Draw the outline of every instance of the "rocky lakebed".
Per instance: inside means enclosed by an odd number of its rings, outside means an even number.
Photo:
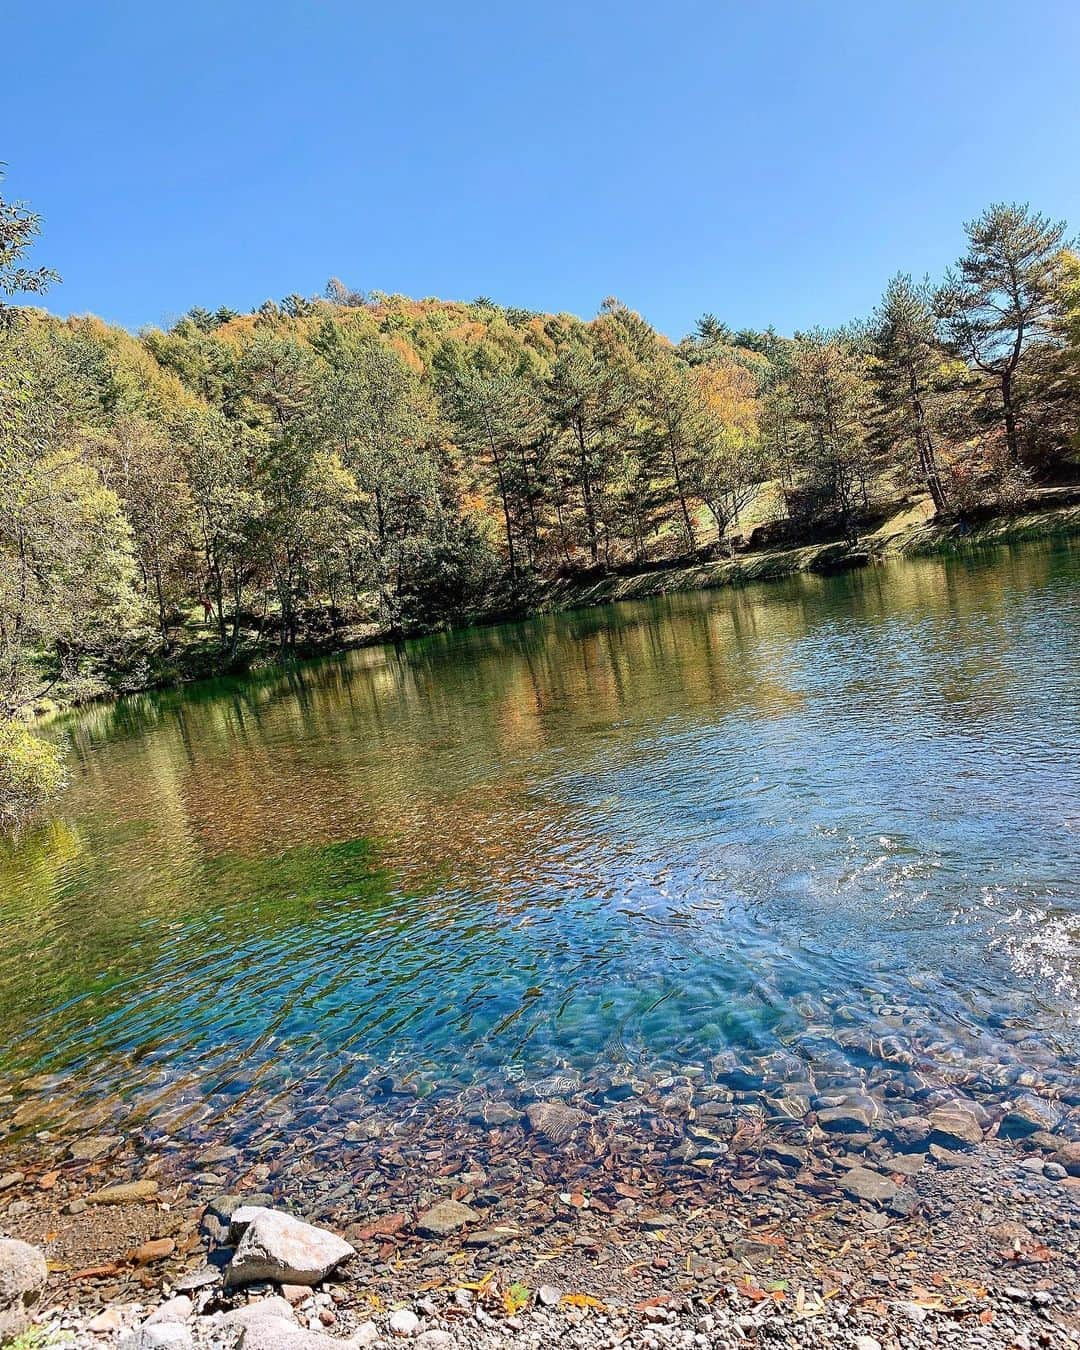
[[[1021,1080],[991,1098],[943,1076],[909,1070],[867,1091],[754,1081],[724,1055],[655,1076],[558,1073],[538,1081],[444,1093],[384,1072],[331,1099],[305,1101],[303,1090],[264,1104],[256,1124],[191,1108],[168,1129],[100,1106],[74,1129],[49,1127],[47,1083],[8,1097],[8,1135],[0,1153],[0,1322],[4,1336],[30,1335],[23,1345],[121,1346],[125,1350],[314,1350],[409,1343],[432,1350],[466,1347],[767,1345],[1049,1347],[1080,1346],[1080,1089],[1063,1076],[1048,1097]]]

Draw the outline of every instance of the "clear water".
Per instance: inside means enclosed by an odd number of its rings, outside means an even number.
[[[202,1101],[236,1112],[293,1083],[322,1093],[383,1067],[436,1085],[583,1069],[700,1064],[722,1051],[749,1081],[781,1077],[866,1085],[881,1063],[944,1073],[990,1094],[1024,1082],[1066,1098],[1077,1090],[1080,939],[1077,830],[1080,825],[1080,547],[1063,542],[611,607],[360,652],[294,670],[96,706],[58,728],[72,743],[72,781],[53,818],[0,854],[0,1089],[41,1094],[58,1123],[86,1120],[91,1106],[164,1121]]]

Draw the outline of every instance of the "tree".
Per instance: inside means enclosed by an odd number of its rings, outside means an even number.
[[[28,268],[21,261],[40,231],[40,217],[21,202],[9,202],[0,197],[0,293],[13,296],[22,292],[37,294],[44,293],[52,283],[59,280],[58,274],[50,268]],[[0,320],[10,319],[11,308],[0,302]],[[0,165],[0,183],[4,176]]]
[[[978,219],[965,224],[969,250],[948,273],[937,295],[937,307],[951,346],[997,387],[1008,453],[1014,465],[1021,461],[1020,412],[1015,387],[1018,368],[1030,345],[1052,332],[1062,286],[1064,222],[1053,222],[1024,205],[997,203],[988,208]]]
[[[856,501],[856,486],[861,487],[863,503],[867,504],[869,468],[868,423],[870,412],[870,391],[866,367],[866,355],[857,336],[843,330],[815,330],[797,336],[792,352],[791,385],[793,415],[801,431],[799,446],[802,462],[799,489],[788,498],[809,521],[834,518],[849,535],[852,531]]]
[[[879,394],[888,444],[913,444],[920,474],[938,511],[945,511],[947,502],[936,454],[933,422],[934,376],[940,360],[932,291],[928,280],[916,285],[908,274],[897,274],[889,283],[873,318]]]

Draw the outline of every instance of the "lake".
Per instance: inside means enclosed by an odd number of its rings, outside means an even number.
[[[740,1092],[892,1092],[933,1079],[991,1099],[1023,1089],[1076,1102],[1078,1058],[1080,747],[1080,547],[1066,540],[614,606],[353,652],[335,659],[92,707],[54,727],[71,745],[71,783],[52,816],[0,853],[0,1086],[23,1108],[15,1120],[76,1130],[107,1119],[168,1135],[226,1120],[235,1139],[285,1092],[320,1101],[374,1080],[420,1095],[503,1088],[545,1076],[715,1074]]]

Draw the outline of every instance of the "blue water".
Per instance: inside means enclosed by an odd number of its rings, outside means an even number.
[[[84,1121],[89,1111],[171,1120],[200,1107],[252,1107],[283,1086],[339,1087],[377,1070],[411,1076],[425,1085],[510,1081],[555,1070],[661,1072],[727,1054],[747,1083],[874,1086],[934,1073],[991,1096],[1023,1084],[1072,1100],[1078,1092],[1080,737],[1080,549],[1066,542],[891,564],[871,570],[609,607],[361,652],[296,669],[95,707],[57,728],[72,746],[72,782],[53,817],[0,855],[0,1087],[48,1100],[56,1124]]]

